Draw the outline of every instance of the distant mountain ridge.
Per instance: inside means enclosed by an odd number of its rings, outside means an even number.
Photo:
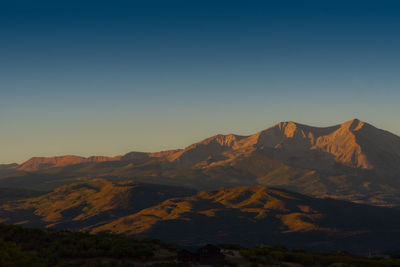
[[[67,156],[48,158],[33,158],[20,165],[0,170],[0,174],[8,171],[7,175],[1,175],[0,186],[15,187],[29,187],[40,190],[48,190],[81,179],[87,179],[95,177],[126,179],[133,179],[142,182],[187,186],[199,189],[217,189],[222,186],[267,185],[285,188],[317,197],[332,197],[370,204],[388,206],[400,205],[400,137],[356,119],[338,125],[327,127],[314,127],[292,122],[282,122],[252,135],[244,136],[231,134],[214,136],[184,148],[152,153],[134,152],[114,157],[88,157]]]
[[[63,167],[71,165],[86,163],[97,163],[107,161],[116,161],[121,159],[121,156],[112,157],[98,156],[92,156],[87,158],[78,156],[70,155],[65,156],[47,157],[34,157],[23,163],[17,167],[18,170],[29,171],[36,171],[42,169],[54,167]]]
[[[367,123],[355,119],[335,126],[329,127],[313,127],[293,122],[281,122],[265,130],[250,136],[241,136],[232,134],[226,135],[221,134],[211,137],[182,149],[150,153],[142,152],[131,152],[125,155],[111,157],[101,156],[81,157],[72,155],[52,157],[34,157],[18,166],[18,170],[35,171],[52,167],[64,167],[70,165],[86,163],[98,163],[108,161],[118,161],[139,158],[164,158],[172,162],[179,162],[190,167],[202,161],[205,157],[224,153],[229,150],[236,151],[246,151],[255,146],[272,148],[283,153],[294,153],[303,150],[320,151],[331,155],[335,162],[354,168],[369,169],[380,169],[382,162],[377,155],[371,153],[375,152],[393,156],[395,161],[400,160],[400,137],[386,131],[380,130]],[[372,145],[372,149],[365,148]]]

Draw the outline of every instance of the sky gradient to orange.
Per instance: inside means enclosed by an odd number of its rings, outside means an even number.
[[[357,118],[400,135],[400,74],[400,35],[399,1],[351,1],[286,1],[284,3],[265,1],[112,1],[47,1],[18,1],[0,4],[0,124],[0,163],[22,162],[33,156],[48,156],[68,154],[83,155],[115,155],[133,151],[154,151],[182,147],[218,133],[252,134],[280,121],[293,121],[318,126],[327,126]]]

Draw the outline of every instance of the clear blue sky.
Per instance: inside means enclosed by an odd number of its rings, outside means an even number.
[[[115,155],[133,151],[156,151],[185,146],[218,133],[252,134],[277,122],[289,120],[317,126],[325,126],[339,123],[355,117],[400,135],[400,1],[394,1],[127,1],[19,1],[0,1],[0,163],[21,162],[32,156],[49,156],[66,154],[89,155]]]

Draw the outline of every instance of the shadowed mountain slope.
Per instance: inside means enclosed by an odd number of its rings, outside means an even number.
[[[93,232],[109,231],[115,233],[149,236],[189,245],[196,245],[211,242],[250,244],[280,244],[322,250],[343,249],[365,253],[369,248],[383,250],[400,246],[400,211],[329,199],[317,199],[288,191],[260,186],[247,186],[197,192],[180,188],[155,185],[142,185],[127,181],[115,183],[100,179],[87,183],[82,183],[61,187],[48,194],[27,200],[11,202],[0,206],[0,213],[3,222],[45,227],[83,229]]]
[[[33,190],[17,188],[0,188],[0,203],[4,203],[9,201],[30,198],[38,196],[43,195],[48,192],[46,192]]]
[[[212,241],[213,242],[244,243],[250,244],[263,243],[276,243],[294,246],[294,244],[313,247],[322,246],[326,248],[334,249],[336,242],[349,242],[347,248],[355,250],[357,246],[354,240],[366,240],[371,239],[366,246],[374,246],[376,241],[381,246],[398,242],[392,238],[386,239],[391,233],[395,236],[399,236],[400,211],[357,204],[329,199],[317,199],[308,197],[288,191],[259,186],[225,188],[215,191],[203,191],[189,197],[169,199],[157,205],[128,216],[122,217],[116,220],[98,227],[92,228],[92,232],[107,231],[128,234],[141,234],[158,237],[175,242],[192,242],[193,244]]]

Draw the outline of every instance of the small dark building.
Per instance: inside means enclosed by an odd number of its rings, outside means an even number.
[[[207,245],[199,249],[197,255],[198,253],[198,259],[201,264],[214,264],[219,262],[223,262],[225,258],[225,255],[221,253],[221,249],[215,245],[207,244]]]

